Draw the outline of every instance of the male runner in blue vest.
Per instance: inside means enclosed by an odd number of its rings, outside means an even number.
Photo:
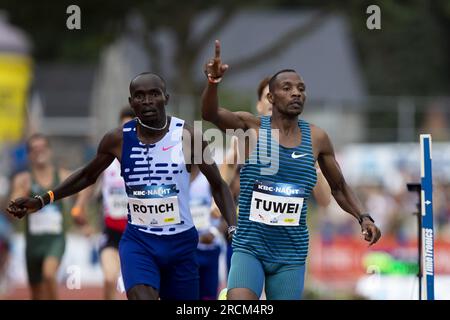
[[[231,194],[225,182],[221,179],[219,171],[208,153],[207,143],[182,120],[175,117],[166,115],[165,107],[169,99],[165,82],[160,76],[150,73],[143,73],[134,78],[130,84],[129,104],[134,110],[137,117],[123,126],[115,129],[105,135],[99,145],[96,157],[53,190],[33,198],[20,198],[10,203],[6,211],[19,218],[36,211],[52,202],[76,193],[93,184],[104,170],[117,158],[121,163],[121,173],[124,179],[128,196],[128,224],[119,246],[122,273],[128,299],[152,299],[193,300],[199,298],[199,285],[198,266],[195,253],[197,248],[198,234],[194,226],[189,208],[189,181],[191,164],[198,164],[201,171],[209,181],[214,199],[229,225],[229,236],[233,233],[236,223],[236,213]],[[201,139],[202,149],[201,155],[193,153],[194,139]]]
[[[341,207],[356,218],[360,224],[365,240],[373,244],[380,238],[381,234],[370,215],[365,213],[359,201],[346,183],[335,157],[332,144],[326,132],[298,117],[302,112],[306,97],[304,80],[293,70],[280,70],[270,80],[267,98],[273,106],[272,115],[259,117],[247,112],[231,112],[219,106],[217,90],[228,65],[221,63],[220,52],[220,43],[216,40],[215,49],[215,57],[206,64],[205,69],[208,81],[202,96],[202,111],[203,119],[212,122],[222,130],[233,129],[252,130],[257,138],[256,148],[249,150],[249,142],[239,141],[248,145],[245,151],[246,161],[240,173],[240,190],[238,228],[233,238],[233,253],[228,281],[228,299],[257,299],[261,294],[264,281],[267,299],[300,299],[303,290],[305,265],[308,250],[309,234],[306,223],[307,209],[307,200],[317,180],[315,165],[317,161],[332,190],[332,194]]]

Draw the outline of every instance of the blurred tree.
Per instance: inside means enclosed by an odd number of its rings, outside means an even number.
[[[342,5],[342,10],[347,13],[352,29],[359,58],[368,88],[369,94],[373,96],[407,96],[420,97],[446,95],[450,94],[450,52],[449,43],[450,31],[450,0],[407,0],[397,1],[381,0],[377,1],[369,0],[343,0]],[[395,112],[388,112],[385,104],[385,111],[373,112],[367,115],[366,123],[369,128],[396,128],[399,114]],[[367,30],[366,25],[366,8],[374,3],[381,8],[381,30]],[[376,110],[383,104],[389,103],[392,111],[398,107],[395,99],[370,99],[368,109]],[[396,131],[386,131],[384,138],[379,131],[377,135],[371,134],[368,139],[375,142],[384,141],[395,139]],[[415,98],[413,102],[418,109],[426,110],[429,106],[423,104],[428,99]],[[416,126],[422,122],[423,112],[417,112],[416,117]]]
[[[139,0],[121,1],[117,0],[103,1],[78,0],[76,4],[82,9],[82,28],[79,32],[66,29],[66,8],[74,2],[66,0],[38,2],[30,1],[0,0],[0,7],[9,14],[11,22],[25,29],[32,37],[35,47],[34,53],[37,61],[69,60],[74,61],[95,61],[104,46],[115,39],[123,29],[130,14],[143,16],[140,37],[151,58],[152,70],[159,72],[162,52],[155,37],[150,36],[162,28],[173,34],[176,40],[176,52],[172,62],[184,79],[168,79],[177,92],[198,94],[200,86],[192,80],[192,67],[205,45],[210,45],[215,34],[229,22],[237,11],[244,8],[267,8],[318,9],[317,14],[307,24],[296,27],[274,40],[272,45],[255,56],[239,61],[228,61],[233,67],[229,72],[242,72],[289,45],[294,37],[298,39],[317,28],[331,11],[348,14],[360,60],[372,95],[423,95],[448,94],[450,85],[450,59],[448,39],[450,35],[450,1],[446,0],[343,0],[338,3],[333,1],[295,0],[220,0],[216,1],[196,0],[182,2],[177,0],[159,0],[145,1]],[[220,14],[213,24],[194,37],[192,31],[197,14],[213,8],[221,8]],[[375,3],[381,7],[381,30],[367,30],[366,25],[366,7]]]
[[[382,0],[378,1],[368,0],[347,0],[342,2],[342,8],[349,16],[357,47],[371,95],[409,95],[416,96],[439,95],[448,95],[450,86],[450,57],[449,53],[450,23],[450,2],[446,0],[406,0],[398,1]],[[367,30],[366,25],[366,8],[373,3],[381,7],[381,30]]]
[[[162,50],[154,34],[161,29],[173,34],[176,42],[173,63],[176,69],[183,76],[168,80],[175,93],[199,96],[203,83],[195,83],[193,66],[205,45],[212,45],[213,38],[232,18],[237,11],[249,7],[272,7],[278,2],[274,0],[253,1],[231,0],[219,0],[214,2],[202,0],[196,0],[183,2],[176,0],[131,1],[110,0],[102,5],[97,1],[80,0],[76,3],[81,9],[81,31],[71,31],[66,28],[66,9],[72,1],[49,1],[37,4],[31,1],[20,3],[14,0],[2,0],[2,7],[9,13],[11,22],[23,28],[31,35],[35,46],[34,55],[38,61],[52,61],[59,60],[82,61],[95,60],[103,47],[117,37],[125,28],[132,29],[133,35],[140,38],[150,57],[152,71],[160,73]],[[319,10],[307,23],[302,23],[273,40],[273,43],[264,50],[240,61],[228,61],[234,67],[229,71],[235,73],[242,72],[286,48],[296,39],[301,38],[320,26],[330,12],[329,10]],[[218,18],[199,34],[193,36],[194,23],[200,13],[219,7]]]
[[[20,27],[26,31],[32,40],[34,48],[33,53],[36,60],[41,62],[50,61],[65,61],[78,62],[95,61],[101,49],[116,38],[124,23],[124,14],[129,7],[125,1],[113,0],[100,2],[85,0],[75,1],[81,9],[81,30],[69,30],[66,26],[66,20],[71,15],[66,13],[67,6],[74,4],[74,1],[65,0],[55,1],[28,1],[0,0],[0,10],[5,11],[11,23]]]
[[[245,8],[261,6],[268,8],[277,2],[272,0],[258,1],[227,0],[221,0],[213,2],[197,0],[182,3],[176,0],[158,0],[151,3],[145,3],[134,9],[143,15],[145,27],[142,33],[143,42],[152,59],[152,70],[159,71],[161,65],[160,60],[162,52],[155,38],[151,36],[152,32],[163,28],[173,34],[176,40],[176,50],[173,61],[174,66],[183,77],[177,77],[170,80],[174,89],[181,94],[193,94],[198,97],[205,82],[198,83],[194,79],[194,74],[199,71],[193,70],[194,65],[205,46],[212,46],[215,35],[224,28],[237,12]],[[330,10],[320,10],[305,23],[303,21],[284,34],[279,35],[268,47],[254,55],[238,61],[227,61],[232,67],[229,72],[234,73],[243,72],[263,61],[269,57],[275,55],[298,39],[302,38],[320,26],[330,12]],[[201,33],[194,36],[193,31],[194,23],[200,13],[215,8],[219,8],[218,16],[212,24],[203,29]]]
[[[450,28],[450,0],[342,0],[338,2],[327,0],[320,1],[308,0],[280,0],[271,2],[278,6],[296,8],[309,6],[314,8],[327,6],[331,6],[336,11],[346,14],[349,19],[358,54],[367,82],[370,95],[409,95],[416,96],[439,95],[448,95],[450,87]],[[366,26],[366,21],[369,16],[365,11],[369,5],[378,5],[381,10],[381,30],[369,30]]]

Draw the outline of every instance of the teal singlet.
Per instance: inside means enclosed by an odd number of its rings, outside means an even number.
[[[271,116],[262,116],[257,145],[243,167],[240,174],[240,188],[238,229],[233,239],[233,251],[249,253],[266,262],[295,264],[304,265],[307,256],[309,239],[309,232],[306,224],[307,216],[307,200],[317,180],[314,157],[312,148],[310,126],[308,122],[299,119],[298,124],[301,130],[301,143],[295,148],[286,148],[276,143],[272,136],[271,127]]]

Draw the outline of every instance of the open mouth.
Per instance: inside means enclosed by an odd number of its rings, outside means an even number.
[[[156,115],[156,111],[152,110],[149,110],[142,113],[144,116],[152,116]]]

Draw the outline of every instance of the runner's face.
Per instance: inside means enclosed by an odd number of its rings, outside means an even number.
[[[32,166],[39,166],[44,165],[50,163],[51,159],[51,151],[48,143],[45,139],[41,139],[37,138],[30,142],[29,147],[29,154],[28,154],[30,162]]]
[[[297,73],[291,72],[286,72],[278,75],[276,79],[273,92],[269,94],[269,99],[272,103],[274,108],[276,108],[278,112],[290,116],[297,116],[301,114],[303,110],[305,100],[306,100],[305,84],[302,78]]]
[[[167,104],[169,96],[165,92],[163,84],[159,78],[150,76],[141,76],[133,81],[130,92],[131,96],[129,99],[130,106],[134,109],[137,117],[144,123],[152,123],[163,118],[165,115],[165,105]]]

